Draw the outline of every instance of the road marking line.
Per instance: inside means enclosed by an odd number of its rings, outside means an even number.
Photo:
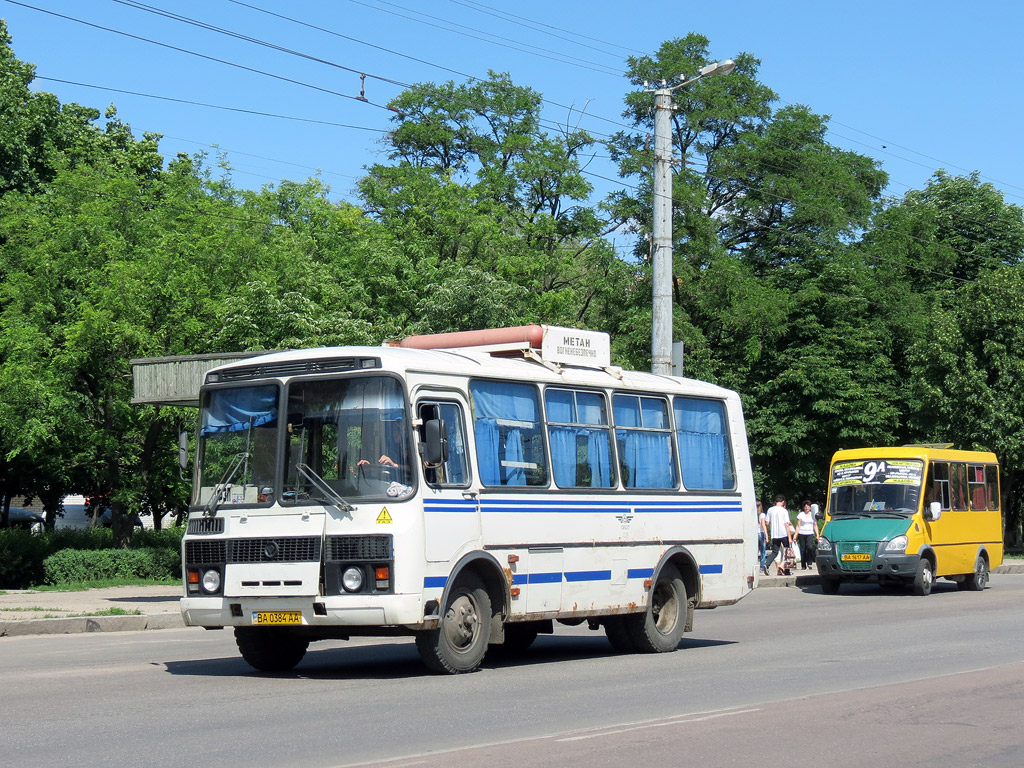
[[[619,734],[627,732],[672,725],[700,722],[723,717],[745,714],[760,711],[760,708],[749,709],[715,713],[697,717],[689,716],[682,716],[661,721],[627,727],[617,728],[587,734],[556,739],[557,742],[570,742]]]

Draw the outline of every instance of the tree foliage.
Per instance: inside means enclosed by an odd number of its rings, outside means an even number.
[[[629,58],[623,114],[631,125],[603,145],[565,115],[563,124],[543,117],[541,95],[501,74],[463,83],[419,83],[394,99],[394,129],[382,140],[386,160],[369,167],[359,186],[361,205],[336,204],[320,180],[288,181],[258,190],[237,189],[224,158],[160,156],[158,135],[137,136],[114,111],[61,103],[53,95],[31,89],[34,67],[17,59],[0,22],[0,330],[0,495],[29,494],[44,501],[51,523],[66,492],[109,498],[121,524],[137,513],[160,516],[183,508],[189,494],[176,463],[176,433],[195,416],[181,409],[131,406],[130,360],[141,357],[379,342],[404,335],[538,322],[608,330],[616,363],[642,370],[650,365],[651,289],[648,239],[651,227],[653,95],[645,84],[694,73],[711,61],[708,39],[696,34],[665,42],[654,55]],[[828,118],[802,105],[777,107],[777,95],[758,79],[759,60],[743,52],[732,75],[704,79],[676,91],[670,130],[679,161],[673,170],[674,334],[686,344],[686,374],[738,390],[743,398],[758,493],[822,500],[829,457],[839,448],[921,441],[994,449],[1003,462],[1008,541],[1020,541],[1024,476],[1022,216],[992,185],[939,170],[925,187],[893,200],[881,196],[887,181],[875,160],[828,144]],[[623,178],[622,188],[595,205],[585,167],[596,152],[612,152]],[[631,257],[621,258],[607,236],[613,229],[637,236]]]

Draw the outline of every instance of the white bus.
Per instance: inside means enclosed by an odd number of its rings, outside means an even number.
[[[672,652],[692,625],[694,609],[735,603],[755,587],[756,573],[755,501],[740,399],[735,393],[703,382],[613,368],[606,334],[536,325],[517,328],[412,337],[392,346],[329,348],[275,353],[227,364],[208,372],[201,394],[194,497],[183,547],[184,596],[180,605],[186,625],[233,629],[242,657],[256,669],[281,672],[297,665],[312,640],[395,635],[413,635],[423,662],[435,672],[458,673],[478,668],[489,645],[520,651],[556,623],[602,628],[617,651]]]

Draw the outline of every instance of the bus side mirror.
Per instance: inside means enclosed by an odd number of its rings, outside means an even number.
[[[933,501],[925,511],[923,516],[926,521],[936,521],[940,519],[941,515],[941,504],[937,501]]]
[[[188,432],[183,431],[179,433],[178,442],[178,462],[181,469],[186,470],[188,463],[188,453],[189,437]]]
[[[439,419],[429,419],[424,424],[424,440],[421,457],[425,464],[433,466],[440,465],[448,459],[448,442],[444,422]]]
[[[811,504],[811,511],[814,519],[819,521],[824,519],[824,514],[820,510],[819,504]]]

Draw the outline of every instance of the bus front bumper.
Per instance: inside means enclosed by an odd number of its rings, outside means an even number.
[[[254,626],[257,622],[257,614],[264,613],[279,614],[299,612],[301,616],[301,626],[318,627],[363,627],[406,626],[411,629],[425,627],[423,594],[399,594],[383,596],[353,596],[349,595],[305,597],[183,597],[179,603],[184,623],[188,626],[215,628],[231,626]]]
[[[856,568],[839,561],[834,550],[830,552],[823,552],[819,550],[816,555],[816,564],[818,573],[821,578],[838,579],[852,581],[901,580],[909,580],[914,578],[921,554],[887,553],[873,555],[867,567]]]

